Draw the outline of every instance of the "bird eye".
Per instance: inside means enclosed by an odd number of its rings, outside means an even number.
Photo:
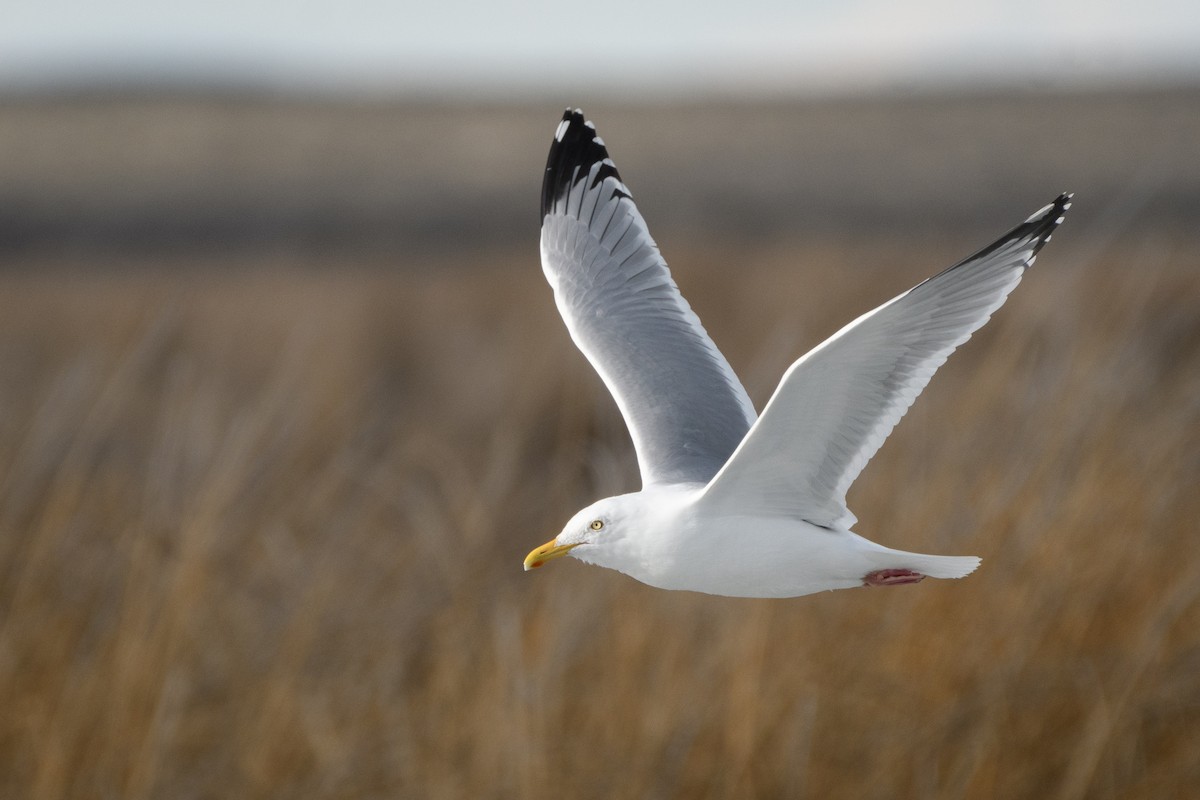
[[[604,526],[604,522],[598,519],[591,522],[589,526],[591,530],[596,531],[600,531]]]

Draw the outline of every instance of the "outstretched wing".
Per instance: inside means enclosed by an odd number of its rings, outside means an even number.
[[[550,149],[543,187],[541,249],[543,267],[570,335],[604,381],[624,417],[634,443],[644,484],[708,482],[733,453],[755,419],[755,411],[742,385],[679,292],[658,249],[595,129],[578,110],[565,112]]]
[[[849,324],[790,366],[763,412],[733,456],[706,488],[702,502],[706,507],[751,510],[754,514],[796,517],[829,528],[849,528],[856,520],[845,504],[847,490],[945,360],[1002,305],[1069,208],[1071,196],[1064,194],[988,247]]]

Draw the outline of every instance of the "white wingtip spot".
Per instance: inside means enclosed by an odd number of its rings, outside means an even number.
[[[603,139],[599,136],[593,137],[593,142],[599,146],[604,147],[605,145]]]
[[[585,120],[584,125],[588,128],[594,131],[595,127],[594,123],[589,120]]]

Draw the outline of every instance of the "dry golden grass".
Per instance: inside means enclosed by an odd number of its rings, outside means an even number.
[[[211,273],[203,263],[92,278],[62,267],[0,275],[0,797],[30,798],[423,797],[433,798],[1178,797],[1200,783],[1200,562],[1195,551],[1200,502],[1200,280],[1193,240],[1128,236],[1099,253],[1069,247],[1070,220],[1009,303],[944,369],[850,494],[863,533],[895,547],[985,557],[968,580],[768,602],[654,591],[617,574],[568,561],[525,575],[519,561],[587,500],[637,486],[631,450],[612,403],[564,333],[535,261],[535,251],[481,254],[469,264],[414,263],[404,275],[336,263],[321,273],[267,266]],[[963,254],[907,242],[836,240],[751,253],[671,252],[678,281],[761,405],[788,362],[844,322]]]

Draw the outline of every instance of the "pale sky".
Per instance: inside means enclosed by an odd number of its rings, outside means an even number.
[[[1200,76],[1200,2],[1196,0],[910,0],[904,3],[881,0],[608,0],[601,2],[531,0],[521,3],[390,0],[213,0],[185,5],[167,0],[0,0],[0,86],[103,79],[113,75],[150,80],[193,77],[322,88],[433,89],[448,87],[534,91],[572,86],[606,87],[616,92],[695,87],[798,91],[851,89],[896,83],[996,81],[1101,82],[1160,76]]]

